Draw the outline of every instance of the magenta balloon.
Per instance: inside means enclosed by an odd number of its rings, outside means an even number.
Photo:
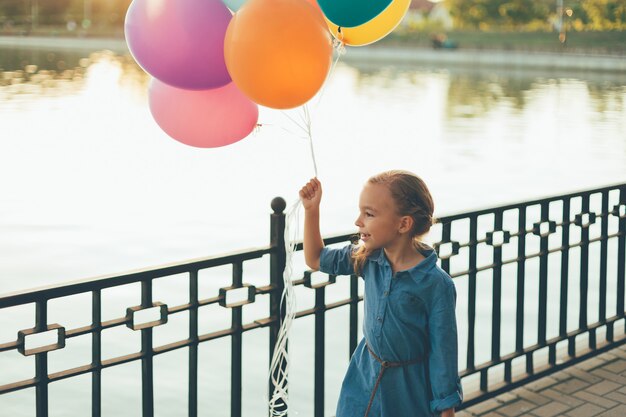
[[[152,76],[166,83],[179,88],[199,90],[223,86],[231,81],[224,60],[224,38],[227,27],[232,17],[231,13],[221,0],[133,0],[128,10],[125,21],[125,35],[129,50],[139,65]]]
[[[149,88],[149,104],[151,113],[159,126],[171,137],[184,144],[201,148],[212,148],[224,146],[237,142],[250,134],[257,124],[258,118],[258,106],[241,93],[234,83],[230,83],[224,86],[208,90],[193,90],[179,89],[153,79]]]

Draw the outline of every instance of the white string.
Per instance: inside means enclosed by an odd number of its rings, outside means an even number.
[[[310,151],[313,164],[314,172],[316,178],[318,176],[318,172],[315,154],[313,141],[312,130],[312,124],[308,106],[306,103],[303,107],[306,127],[307,131],[307,135],[309,139]]]
[[[269,376],[274,388],[273,394],[269,401],[270,415],[277,417],[287,416],[288,406],[288,388],[289,356],[287,346],[289,332],[296,313],[296,301],[292,279],[293,269],[293,255],[296,249],[299,223],[299,211],[301,204],[299,198],[289,209],[286,214],[284,235],[286,254],[286,263],[283,275],[284,290],[281,299],[281,305],[280,312],[285,307],[285,316],[280,328],[270,364],[270,372]],[[292,234],[292,225],[296,226]]]
[[[301,205],[300,198],[289,209],[286,214],[284,235],[286,256],[286,262],[283,277],[284,289],[282,294],[280,312],[285,308],[285,316],[280,327],[270,365],[269,378],[274,388],[272,395],[269,401],[270,415],[276,417],[282,417],[287,415],[289,398],[288,391],[289,358],[288,347],[288,338],[290,329],[296,314],[296,299],[292,280],[293,270],[293,256],[296,250],[297,240],[299,232],[299,213]],[[285,111],[281,112],[300,129],[304,131],[309,142],[315,177],[319,176],[318,172],[313,143],[311,115],[307,104],[303,104],[303,112],[300,116],[300,123]],[[332,65],[316,104],[318,105],[322,97],[329,79],[341,55],[345,54],[345,48],[343,42],[335,40],[333,46],[338,54]],[[295,227],[292,234],[292,226]]]
[[[285,111],[281,111],[281,113],[297,126],[299,128],[305,132],[306,134],[306,128],[292,117]]]
[[[255,129],[255,133],[259,133],[258,132],[261,127],[276,127],[283,130],[284,131],[290,135],[297,137],[304,140],[309,140],[308,136],[300,135],[298,133],[288,129],[283,126],[279,124],[269,123],[259,123]]]
[[[341,39],[333,39],[333,48],[335,51],[336,57],[332,64],[326,79],[319,94],[317,104],[318,106],[325,92],[330,79],[334,72],[336,66],[341,56],[343,56],[346,52],[345,44],[343,41],[343,34],[340,30]]]

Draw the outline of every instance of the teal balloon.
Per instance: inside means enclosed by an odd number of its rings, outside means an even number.
[[[391,4],[392,0],[317,0],[322,11],[329,21],[340,27],[356,27],[368,22],[377,16]]]
[[[248,0],[222,0],[225,5],[233,12],[235,12],[239,10],[247,1]]]

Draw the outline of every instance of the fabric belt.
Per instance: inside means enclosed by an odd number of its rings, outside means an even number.
[[[370,354],[376,361],[380,363],[381,368],[379,373],[374,387],[373,387],[369,402],[364,417],[367,417],[369,413],[377,390],[379,386],[381,380],[385,372],[388,368],[399,367],[403,367],[411,365],[416,364],[422,361],[422,358],[406,361],[395,362],[389,361],[384,361],[374,353],[366,342],[366,347]]]

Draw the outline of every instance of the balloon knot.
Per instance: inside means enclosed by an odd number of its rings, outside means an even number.
[[[333,42],[333,47],[338,54],[340,56],[345,54],[346,52],[345,44],[343,41],[336,39],[334,39]]]

